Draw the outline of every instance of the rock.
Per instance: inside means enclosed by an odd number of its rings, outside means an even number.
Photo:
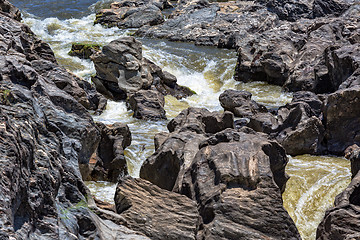
[[[357,174],[352,180],[349,186],[341,193],[335,198],[334,206],[327,210],[323,219],[317,229],[316,235],[316,239],[320,240],[324,239],[356,239],[360,238],[359,228],[360,226],[359,213],[358,209],[360,205],[360,174]]]
[[[308,104],[311,109],[311,110],[315,116],[319,117],[321,115],[323,103],[317,95],[312,92],[306,91],[298,91],[293,94],[292,103],[297,103],[302,102]]]
[[[336,91],[341,83],[347,80],[350,76],[358,68],[357,57],[357,48],[356,43],[359,30],[359,20],[353,16],[360,14],[360,10],[352,7],[347,11],[352,13],[345,13],[340,17],[312,19],[301,19],[296,22],[281,21],[275,27],[270,30],[262,31],[246,36],[241,41],[237,41],[238,54],[238,58],[234,76],[236,80],[245,82],[254,81],[264,81],[281,86],[288,91],[311,91],[317,93],[327,93]],[[337,54],[337,50],[342,57],[338,61]]]
[[[124,225],[132,229],[143,233],[152,239],[196,239],[196,235],[199,227],[199,217],[195,202],[180,194],[167,191],[158,187],[143,179],[134,179],[129,177],[120,181],[116,189],[115,198],[116,210],[124,220]]]
[[[1,161],[0,180],[0,235],[2,239],[112,239],[116,237],[145,239],[141,235],[122,226],[117,225],[110,221],[103,221],[89,209],[97,210],[90,196],[90,192],[82,181],[78,165],[88,163],[91,155],[94,151],[100,139],[100,132],[85,107],[66,91],[58,87],[54,81],[45,76],[44,72],[54,70],[53,74],[59,74],[64,76],[54,76],[54,79],[73,76],[57,65],[53,53],[48,45],[37,38],[27,26],[11,18],[6,14],[0,11],[0,30],[2,34],[0,41],[0,99],[5,100],[0,102],[0,157]],[[10,5],[12,12],[18,12],[14,6]],[[45,63],[42,67],[41,62]]]
[[[171,120],[167,126],[168,130],[171,132],[178,131],[176,132],[192,131],[199,134],[210,133],[214,133],[218,132],[227,128],[234,128],[234,117],[232,113],[225,111],[224,113],[214,112],[210,112],[206,109],[202,108],[192,108],[192,107],[182,111],[178,116]]]
[[[193,132],[187,131],[178,133],[176,132],[170,133],[160,146],[159,145],[154,154],[147,158],[140,169],[140,177],[147,180],[164,189],[171,191],[180,187],[182,182],[178,176],[182,176],[187,168],[189,168],[195,155],[199,149],[199,145],[206,137],[202,134],[196,134]]]
[[[133,1],[135,0],[130,1],[124,0],[119,2],[113,2],[110,7],[110,9],[104,9],[100,11],[96,14],[95,24],[99,23],[100,24],[110,27],[116,26],[120,28],[137,28],[141,27],[145,25],[156,25],[160,24],[164,21],[164,17],[161,10],[172,5],[166,1]]]
[[[356,1],[350,0],[332,0],[328,1],[322,0],[314,0],[313,5],[313,17],[321,17],[329,15],[339,16],[351,6],[354,5]]]
[[[357,145],[355,144],[345,149],[345,157],[351,161],[351,168],[352,178],[354,178],[359,171],[360,169],[360,147]]]
[[[142,57],[142,44],[133,37],[123,37],[113,41],[103,47],[102,51],[91,56],[91,58],[94,63],[96,71],[96,76],[92,78],[98,91],[108,98],[115,100],[123,100],[140,90],[148,90],[154,86],[161,94],[165,95],[169,94],[175,97],[180,98],[190,96],[195,93],[186,87],[180,86],[176,83],[176,77],[170,74],[162,71],[162,69],[147,59]]]
[[[19,9],[14,6],[9,2],[6,0],[1,0],[0,3],[0,10],[1,14],[5,15],[15,20],[20,21],[22,20],[20,11],[19,10]]]
[[[104,181],[117,182],[118,178],[128,175],[127,164],[124,154],[124,149],[130,145],[132,140],[131,135],[129,128],[126,124],[119,123],[115,123],[111,125],[105,125],[102,123],[98,122],[97,125],[101,131],[101,138],[98,146],[96,151],[96,155],[97,161],[94,167],[89,176],[90,180],[97,181]],[[83,174],[83,179],[87,179],[86,178]]]
[[[166,119],[166,113],[164,109],[165,101],[164,96],[160,93],[156,91],[152,90],[140,90],[130,96],[128,102],[130,107],[134,112],[133,117],[140,119],[148,119],[153,120]]]
[[[233,112],[236,117],[246,118],[246,119],[243,125],[247,126],[259,132],[271,133],[277,126],[277,121],[273,115],[269,113],[266,107],[262,105],[257,103],[251,99],[252,94],[246,91],[230,90],[225,90],[219,97],[220,105],[226,110]]]
[[[360,104],[359,96],[360,92],[360,86],[356,86],[348,89],[339,90],[332,94],[328,95],[327,99],[324,105],[324,123],[326,130],[326,134],[327,148],[330,153],[337,154],[343,154],[344,150],[348,147],[354,144],[360,144],[359,127],[359,118],[360,114],[359,110]]]
[[[71,56],[76,56],[80,58],[86,59],[90,59],[90,56],[100,51],[100,45],[94,44],[75,43],[73,43],[70,51],[68,54]]]
[[[212,138],[205,141],[196,155],[190,167],[185,173],[180,192],[197,201],[199,210],[203,223],[202,237],[207,239],[232,239],[236,238],[257,239],[301,239],[293,222],[282,205],[281,193],[284,189],[287,178],[285,174],[285,166],[288,161],[284,150],[276,141],[270,141],[258,134],[250,134],[230,129],[215,134],[223,136],[216,137],[217,141]]]
[[[148,37],[165,38],[174,41],[182,41],[187,42],[192,41],[199,45],[216,46],[230,48],[236,48],[238,41],[252,33],[273,28],[276,24],[278,19],[276,15],[267,11],[265,7],[255,4],[241,1],[231,2],[209,2],[205,0],[181,1],[175,10],[164,23],[154,26],[142,26],[135,34]]]

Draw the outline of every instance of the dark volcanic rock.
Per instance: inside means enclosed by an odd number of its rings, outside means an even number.
[[[164,109],[165,100],[163,95],[157,91],[151,90],[140,90],[130,96],[128,102],[130,107],[134,112],[133,117],[140,119],[148,119],[153,120],[166,119],[166,113]]]
[[[100,132],[85,107],[77,100],[77,96],[72,96],[64,89],[59,88],[58,83],[53,79],[61,79],[65,78],[75,84],[77,80],[63,68],[57,66],[53,53],[48,45],[35,37],[28,27],[0,12],[0,30],[1,34],[0,45],[0,157],[1,161],[0,180],[0,238],[5,239],[112,239],[114,235],[133,238],[142,236],[124,227],[119,226],[109,221],[104,221],[94,214],[90,209],[94,205],[88,190],[82,181],[79,169],[79,164],[87,164],[100,139]],[[53,71],[54,77],[49,79],[46,75],[46,71]],[[5,1],[0,1],[2,7]],[[77,88],[82,88],[79,82]],[[10,10],[15,13],[19,10]]]
[[[80,58],[87,59],[89,59],[91,55],[95,54],[96,52],[100,51],[100,45],[94,44],[75,43],[73,43],[70,51],[68,54],[71,56],[76,56]]]
[[[134,1],[122,0],[124,1],[115,2],[111,4],[110,9],[104,9],[100,11],[96,14],[95,24],[99,23],[100,24],[110,27],[116,26],[120,28],[137,28],[141,27],[145,25],[156,25],[160,24],[164,22],[164,17],[160,10],[171,7],[171,4],[166,0],[162,0],[158,1],[154,0],[148,0]]]
[[[116,189],[115,198],[116,210],[124,220],[124,225],[132,229],[143,233],[152,239],[196,239],[196,234],[198,230],[199,217],[195,201],[189,199],[185,196],[162,189],[143,179],[134,179],[130,177],[120,181]]]
[[[360,226],[360,218],[359,214],[360,200],[360,174],[358,173],[352,180],[349,186],[341,193],[336,197],[335,201],[334,206],[326,211],[324,218],[320,224],[317,229],[316,235],[316,239],[320,240],[335,239],[360,239],[360,234],[359,230]]]
[[[130,145],[132,140],[130,130],[126,124],[119,123],[115,123],[111,125],[105,125],[102,123],[96,123],[101,132],[101,138],[98,146],[96,152],[96,159],[97,161],[94,167],[89,176],[91,180],[98,181],[106,181],[117,182],[118,178],[128,175],[127,164],[124,154],[124,149]],[[86,178],[83,174],[83,179],[87,179]]]
[[[324,122],[326,130],[327,147],[329,152],[337,154],[343,154],[344,150],[348,147],[354,144],[360,144],[360,134],[359,136],[360,129],[360,125],[358,124],[360,120],[360,86],[356,86],[348,89],[340,90],[332,94],[328,95],[324,108]]]

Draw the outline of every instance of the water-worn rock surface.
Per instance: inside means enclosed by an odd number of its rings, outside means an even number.
[[[8,14],[0,13],[0,32],[2,33],[0,41],[0,140],[1,169],[0,184],[0,235],[2,239],[114,239],[118,236],[125,238],[142,238],[142,235],[109,221],[105,221],[96,216],[89,208],[94,205],[88,190],[82,181],[78,165],[88,162],[100,139],[100,132],[87,110],[96,109],[97,105],[93,98],[94,88],[57,65],[54,55],[49,46],[37,38],[27,26],[17,21],[17,14],[11,14],[15,19],[10,18]],[[0,6],[10,6],[10,12],[15,13],[19,11],[5,1],[0,1]],[[75,90],[68,88],[71,84],[79,94],[68,94]],[[53,76],[49,77],[50,72]]]
[[[201,220],[201,226],[197,236],[201,239],[230,239],[242,237],[249,239],[301,239],[293,222],[282,205],[281,193],[285,187],[287,177],[284,170],[288,160],[285,154],[285,150],[275,141],[269,141],[265,134],[258,133],[246,127],[239,130],[233,129],[233,116],[228,112],[221,114],[215,112],[211,113],[204,109],[189,108],[185,110],[168,124],[169,134],[161,134],[157,139],[159,146],[154,154],[145,161],[141,169],[140,176],[163,188],[181,193],[196,201]],[[253,222],[254,217],[260,220]]]

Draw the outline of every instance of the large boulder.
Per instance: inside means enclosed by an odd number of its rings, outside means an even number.
[[[199,228],[199,216],[196,205],[196,202],[182,195],[162,189],[151,183],[142,179],[134,179],[129,177],[120,181],[116,189],[115,197],[116,211],[123,219],[124,225],[132,229],[143,233],[152,239],[195,239]]]
[[[345,152],[345,157],[351,161],[351,168],[352,178],[354,178],[359,171],[360,169],[360,148],[358,145],[354,144],[346,149]]]
[[[282,205],[281,193],[284,189],[287,179],[285,172],[285,167],[288,160],[284,149],[275,141],[269,141],[260,134],[240,132],[232,129],[226,129],[205,141],[200,145],[200,149],[194,158],[192,163],[183,176],[183,182],[179,192],[197,201],[199,210],[203,223],[203,237],[210,239],[232,239],[236,238],[257,239],[301,239],[294,223]]]
[[[339,154],[343,154],[344,150],[348,147],[354,144],[360,144],[360,134],[359,136],[360,127],[358,123],[360,120],[360,86],[356,86],[348,89],[339,90],[332,94],[328,95],[324,108],[324,120],[326,131],[327,148],[330,153]]]
[[[52,80],[65,78],[81,88],[75,77],[57,65],[53,53],[48,45],[37,38],[26,25],[8,17],[0,11],[0,30],[2,34],[0,41],[0,154],[1,161],[0,188],[0,239],[112,239],[116,235],[126,237],[140,237],[142,235],[108,221],[104,221],[94,214],[90,209],[93,204],[90,193],[81,179],[79,165],[88,163],[91,155],[94,151],[100,139],[100,132],[84,105],[78,101],[77,96],[70,95],[67,90],[58,87],[58,83]],[[44,72],[53,70],[54,78],[48,78]],[[1,6],[8,2],[0,1]],[[89,89],[82,89],[85,93]]]

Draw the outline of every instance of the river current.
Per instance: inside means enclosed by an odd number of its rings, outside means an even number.
[[[218,98],[223,91],[230,88],[249,91],[254,95],[252,99],[269,107],[278,107],[291,101],[292,93],[281,93],[281,88],[260,82],[244,83],[234,81],[232,77],[236,62],[236,53],[231,50],[219,49],[212,47],[200,47],[190,43],[169,42],[164,40],[138,38],[143,44],[143,55],[177,77],[178,84],[190,87],[198,94],[186,99],[178,100],[170,96],[166,97],[165,108],[168,120],[155,122],[140,120],[132,118],[132,112],[127,110],[125,103],[109,101],[106,109],[102,115],[94,117],[95,121],[100,121],[106,123],[120,122],[128,124],[132,134],[132,145],[125,150],[129,171],[132,176],[138,177],[140,168],[144,160],[154,152],[153,138],[155,133],[166,130],[166,125],[169,120],[178,115],[180,111],[190,106],[195,107],[204,107],[212,111],[222,111]],[[23,20],[41,39],[49,43],[55,54],[59,64],[90,82],[90,76],[96,72],[91,60],[83,60],[68,55],[72,43],[78,42],[105,45],[111,41],[125,35],[131,35],[135,29],[122,30],[117,28],[105,28],[100,25],[93,25],[96,11],[109,5],[110,0],[64,0],[60,1],[52,0],[39,1],[19,0],[10,1],[22,10]],[[350,163],[346,159],[328,156],[317,156],[303,155],[289,158],[289,163],[286,170],[290,177],[283,195],[284,206],[295,222],[303,239],[315,239],[316,229],[323,217],[326,209],[332,206],[335,196],[343,190],[350,182]],[[114,194],[116,185],[108,182],[87,182],[87,185],[95,196],[103,201],[113,202]]]

